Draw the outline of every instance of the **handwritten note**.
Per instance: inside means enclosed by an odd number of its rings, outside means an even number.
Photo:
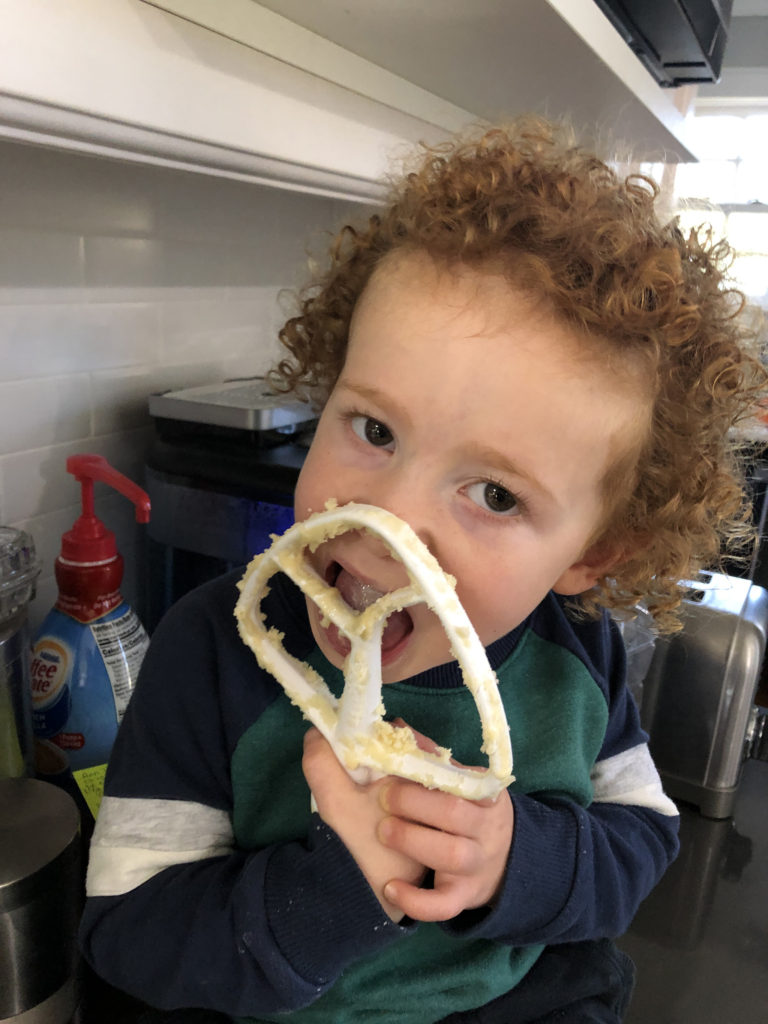
[[[94,818],[97,817],[103,794],[104,784],[107,765],[103,764],[73,771],[74,778]]]

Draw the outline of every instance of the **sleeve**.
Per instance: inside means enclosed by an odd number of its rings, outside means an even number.
[[[235,592],[218,586],[195,592],[170,611],[154,635],[110,759],[102,805],[91,844],[86,905],[79,934],[83,953],[97,974],[114,986],[160,1009],[200,1006],[236,1016],[288,1012],[316,1000],[350,963],[392,943],[410,930],[390,922],[341,840],[314,815],[307,837],[258,850],[240,850],[233,841],[230,753],[245,717],[257,715],[274,695],[274,682],[260,673],[250,653],[238,639],[232,614]],[[318,921],[322,921],[322,941],[318,941]]]
[[[593,798],[588,808],[560,796],[510,793],[515,813],[513,838],[502,888],[493,908],[462,914],[444,925],[446,932],[466,938],[488,938],[516,945],[547,944],[615,937],[625,932],[640,905],[678,853],[679,814],[673,802],[665,795],[639,721],[639,712],[625,684],[625,657],[622,640],[608,620],[593,627],[599,633],[604,654],[598,672],[606,672],[609,718],[603,745],[591,774]]]

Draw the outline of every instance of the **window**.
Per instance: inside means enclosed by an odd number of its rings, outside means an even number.
[[[674,205],[679,212],[681,227],[686,228],[709,222],[716,236],[725,236],[737,254],[731,273],[735,283],[755,303],[768,307],[768,113],[747,116],[715,115],[695,117],[692,123],[692,147],[701,155],[699,164],[678,164],[674,178]]]

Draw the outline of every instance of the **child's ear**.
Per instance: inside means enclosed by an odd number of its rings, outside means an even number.
[[[617,544],[597,543],[586,551],[580,560],[569,567],[559,578],[552,587],[555,593],[565,596],[575,596],[591,589],[597,582],[625,559],[627,551]]]

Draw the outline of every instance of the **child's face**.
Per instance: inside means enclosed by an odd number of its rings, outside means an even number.
[[[454,272],[439,270],[423,256],[411,255],[389,261],[376,272],[355,309],[345,366],[323,412],[296,490],[296,518],[301,521],[333,497],[340,505],[353,501],[383,506],[407,521],[457,583],[457,594],[485,646],[521,622],[551,589],[570,595],[589,589],[606,568],[588,547],[605,514],[601,484],[608,467],[632,445],[643,422],[644,405],[593,359],[578,356],[578,339],[499,278],[468,269]],[[355,608],[407,582],[404,569],[380,542],[364,532],[349,532],[321,545],[313,557],[319,571]],[[453,659],[437,616],[421,605],[391,617],[382,648],[383,681],[395,681]],[[324,629],[315,604],[308,602],[314,636],[329,660],[340,667],[348,649],[333,627]]]

